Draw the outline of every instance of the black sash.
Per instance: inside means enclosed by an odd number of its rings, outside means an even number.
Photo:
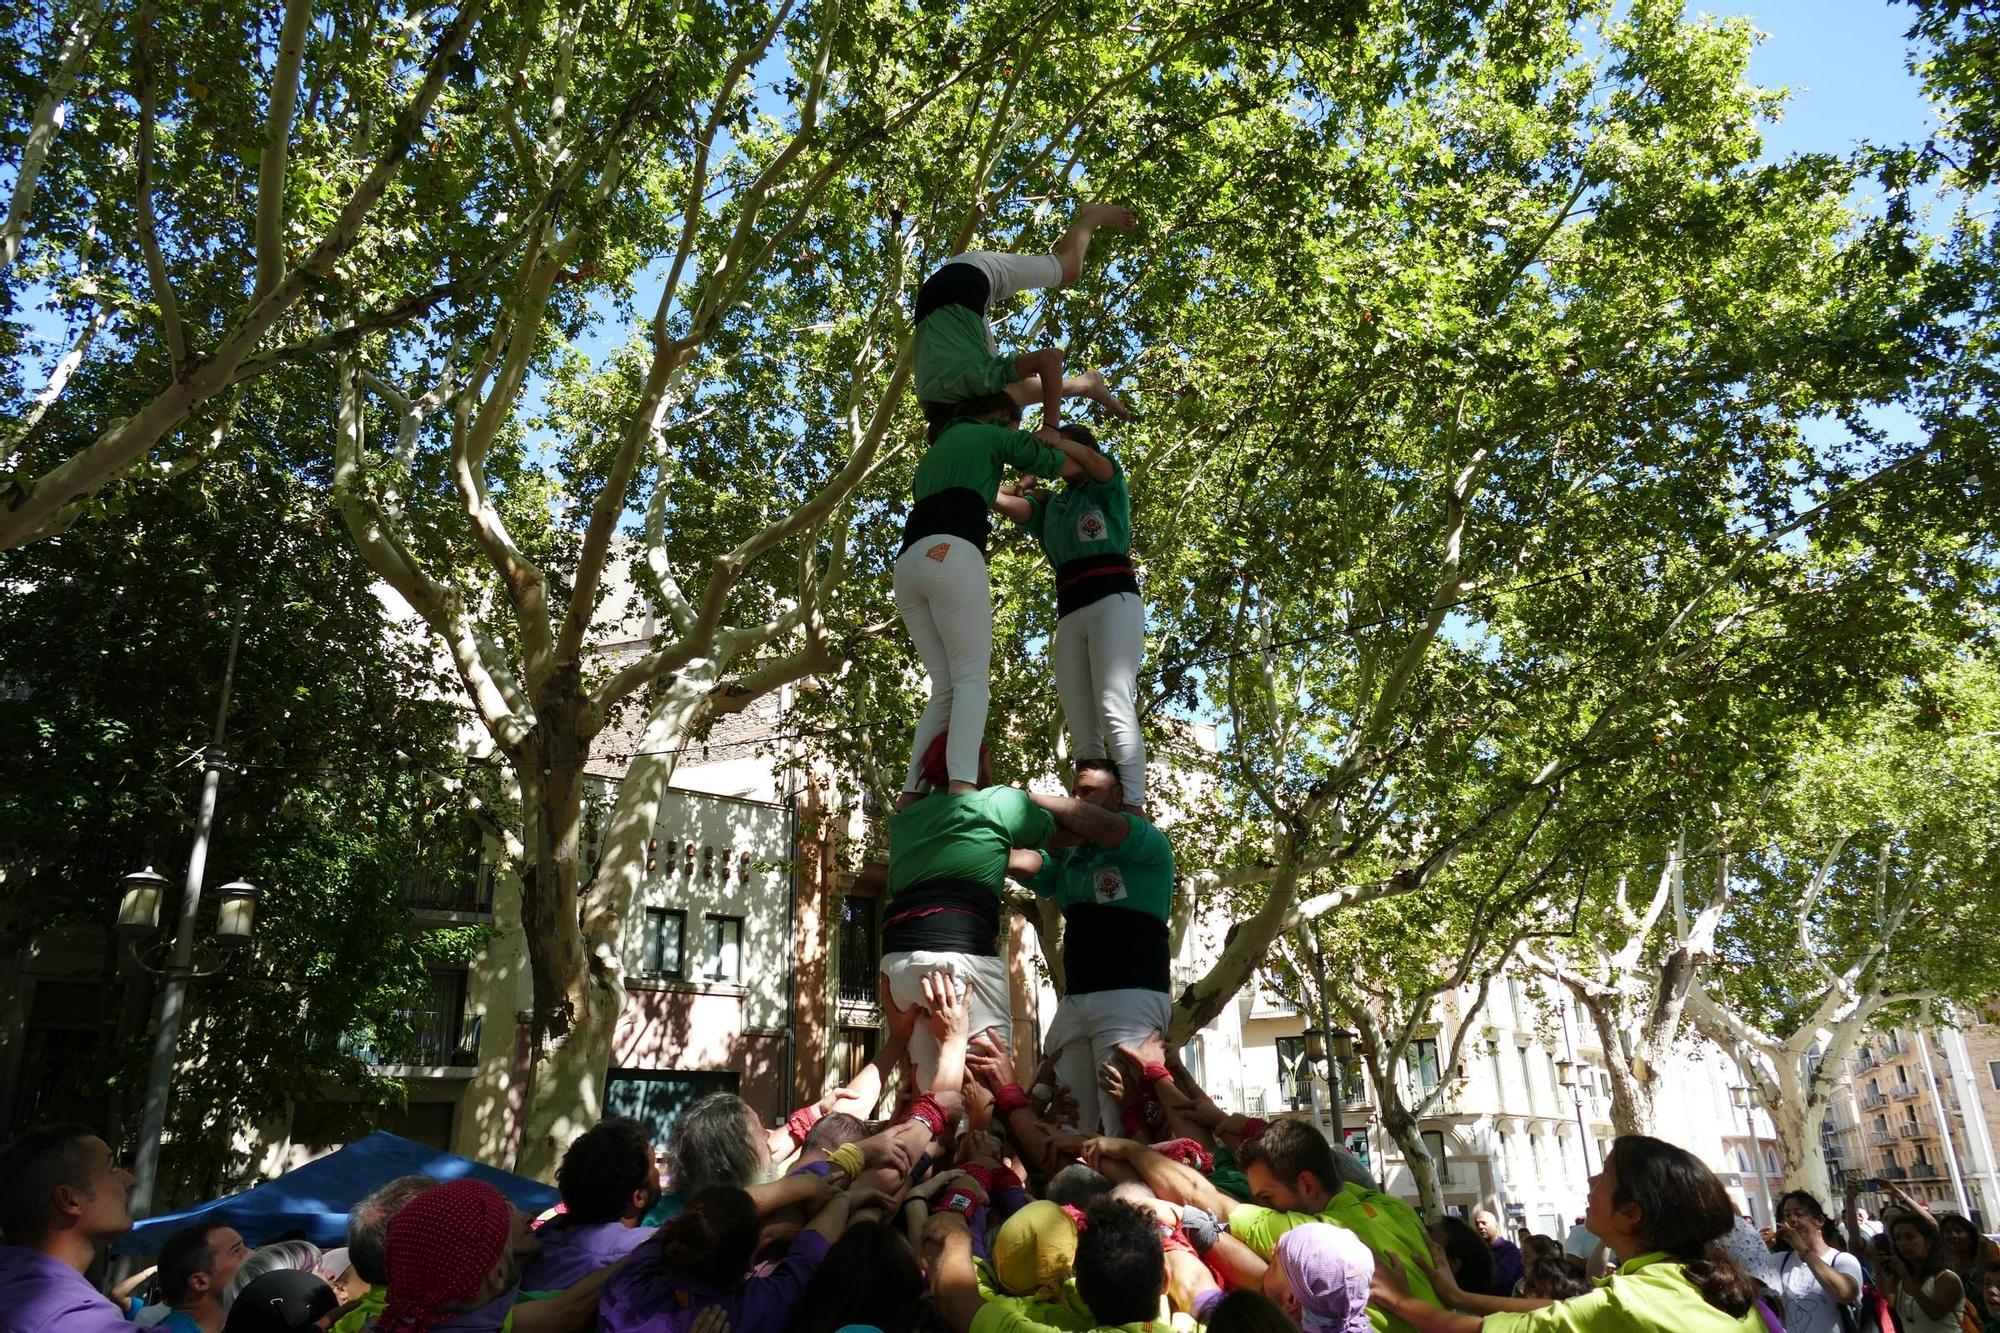
[[[1056,568],[1058,617],[1113,595],[1140,592],[1129,554],[1108,553],[1080,557],[1064,562]]]
[[[886,954],[922,950],[994,957],[1000,918],[1000,898],[992,888],[966,880],[939,878],[919,882],[894,895],[888,902],[882,937],[882,952]]]
[[[916,501],[906,519],[899,556],[921,541],[940,536],[957,536],[973,545],[985,556],[991,531],[990,508],[974,490],[963,487],[950,487]]]
[[[1071,995],[1120,989],[1142,989],[1171,994],[1170,941],[1167,923],[1145,912],[1097,903],[1071,903],[1064,907],[1065,926],[1063,947],[1066,993]]]

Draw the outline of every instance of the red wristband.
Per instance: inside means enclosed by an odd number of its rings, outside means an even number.
[[[948,1126],[949,1119],[943,1107],[931,1093],[925,1093],[913,1103],[906,1115],[905,1120],[924,1124],[934,1136],[942,1134]]]
[[[940,1211],[954,1212],[969,1218],[974,1209],[978,1204],[978,1199],[971,1191],[961,1186],[955,1186],[946,1192],[938,1207]]]
[[[1213,1172],[1213,1157],[1203,1145],[1191,1138],[1182,1137],[1165,1141],[1154,1145],[1155,1150],[1165,1156],[1193,1168],[1205,1176]]]
[[[1004,1120],[1017,1110],[1032,1110],[1032,1103],[1018,1083],[1010,1082],[1000,1086],[994,1095],[996,1113]]]
[[[1241,1140],[1246,1142],[1258,1138],[1268,1126],[1268,1121],[1261,1118],[1251,1117],[1246,1119],[1241,1135]]]
[[[1164,1064],[1158,1063],[1150,1063],[1144,1066],[1144,1076],[1148,1083],[1156,1083],[1162,1081],[1173,1081],[1173,1076]]]
[[[806,1106],[797,1109],[789,1116],[786,1123],[788,1132],[795,1144],[802,1145],[812,1129],[823,1116],[823,1112],[816,1106]]]

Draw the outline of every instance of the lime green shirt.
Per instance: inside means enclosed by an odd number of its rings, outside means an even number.
[[[1348,1182],[1343,1184],[1321,1213],[1283,1212],[1253,1205],[1233,1209],[1227,1222],[1230,1233],[1268,1261],[1280,1236],[1296,1226],[1317,1221],[1329,1222],[1352,1231],[1376,1253],[1393,1253],[1403,1261],[1413,1294],[1432,1304],[1442,1306],[1417,1259],[1430,1262],[1429,1239],[1421,1219],[1409,1205],[1389,1195]],[[1379,1333],[1415,1333],[1412,1325],[1373,1306],[1368,1311],[1372,1327]]]
[[[1026,527],[1038,539],[1050,564],[1058,568],[1080,557],[1129,554],[1131,537],[1130,496],[1125,476],[1116,461],[1112,459],[1113,475],[1109,481],[1097,482],[1086,479],[1067,484],[1052,495],[1033,499]]]
[[[948,305],[931,312],[916,329],[914,377],[919,402],[948,404],[1004,390],[1018,379],[1015,357],[997,353],[990,344],[987,322],[979,313],[961,306]]]
[[[1656,1252],[1623,1263],[1615,1274],[1600,1280],[1594,1291],[1534,1312],[1487,1315],[1483,1322],[1485,1333],[1723,1333],[1760,1333],[1765,1326],[1754,1310],[1734,1317],[1708,1304],[1685,1274],[1684,1265]]]
[[[1146,819],[1124,812],[1128,834],[1117,846],[1107,848],[1093,843],[1045,852],[1043,869],[1030,885],[1038,895],[1052,898],[1065,908],[1075,904],[1107,905],[1142,912],[1163,921],[1169,920],[1175,886],[1175,864],[1171,847],[1164,834]]]
[[[1032,434],[991,423],[966,419],[948,426],[919,461],[913,481],[913,498],[919,500],[952,488],[972,489],[988,507],[996,499],[1005,466],[1046,478],[1058,477],[1068,456],[1045,445]]]
[[[1017,787],[993,786],[962,795],[939,791],[923,797],[891,816],[888,892],[891,897],[911,885],[934,879],[947,878],[985,885],[999,895],[1006,879],[1009,852],[1014,849],[1042,846],[1054,833],[1054,820]]]

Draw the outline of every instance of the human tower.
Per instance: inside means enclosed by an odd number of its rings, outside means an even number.
[[[930,441],[917,469],[894,575],[895,600],[930,683],[891,832],[881,980],[885,1014],[925,1006],[925,978],[947,977],[970,1005],[972,1032],[1005,1047],[1011,1032],[1008,975],[997,949],[1001,895],[1009,874],[1059,902],[1064,918],[1064,994],[1047,1038],[1058,1078],[1079,1100],[1079,1123],[1118,1133],[1118,1107],[1097,1095],[1097,1075],[1118,1045],[1167,1031],[1170,1015],[1168,916],[1174,884],[1173,851],[1146,815],[1146,755],[1137,712],[1136,681],[1143,650],[1144,612],[1132,558],[1130,500],[1124,471],[1087,426],[1062,419],[1066,400],[1089,400],[1117,419],[1130,416],[1098,371],[1065,377],[1065,352],[1052,346],[1013,355],[997,349],[990,317],[996,304],[1018,293],[1077,282],[1096,230],[1130,230],[1137,219],[1116,204],[1082,205],[1054,252],[1043,256],[974,251],[953,257],[924,281],[915,301],[915,382]],[[1053,570],[1058,621],[1052,647],[1053,671],[1076,762],[1071,797],[1047,797],[993,782],[982,739],[988,711],[993,619],[986,557],[995,511],[1033,533]],[[937,1042],[920,1023],[911,1047],[919,1086],[927,1086],[937,1060]],[[1039,402],[1042,421],[1032,434],[1020,428],[1023,409]]]

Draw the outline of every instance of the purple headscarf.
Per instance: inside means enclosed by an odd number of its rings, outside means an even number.
[[[1371,1333],[1367,1307],[1375,1261],[1371,1251],[1351,1230],[1327,1223],[1308,1223],[1290,1229],[1279,1238],[1274,1253],[1300,1307],[1300,1325],[1310,1333]]]

